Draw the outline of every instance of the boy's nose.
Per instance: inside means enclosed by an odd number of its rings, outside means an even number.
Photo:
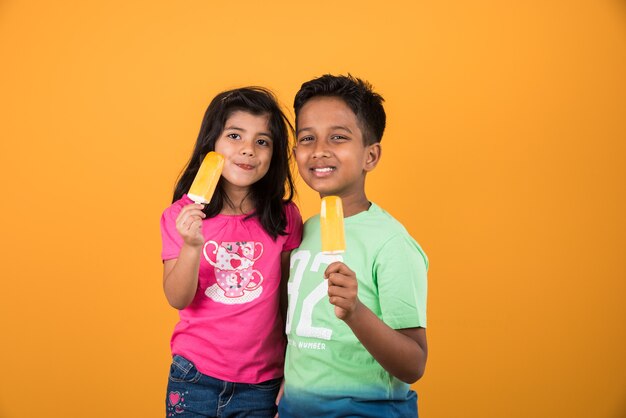
[[[313,151],[313,158],[320,158],[329,157],[330,153],[327,147],[323,142],[320,141],[316,143],[315,148]]]

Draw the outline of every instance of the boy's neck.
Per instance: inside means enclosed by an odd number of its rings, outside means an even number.
[[[342,199],[344,219],[349,217],[368,210],[372,206],[364,192],[362,193],[351,195],[338,196]],[[325,195],[321,194],[320,195],[321,198],[325,197]]]

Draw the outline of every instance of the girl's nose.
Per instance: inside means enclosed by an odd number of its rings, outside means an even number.
[[[241,154],[248,157],[253,157],[254,155],[254,147],[250,144],[246,142],[243,144],[242,145],[240,151]]]

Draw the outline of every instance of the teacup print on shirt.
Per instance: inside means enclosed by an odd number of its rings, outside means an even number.
[[[262,292],[263,275],[254,268],[254,263],[263,254],[263,245],[259,242],[223,242],[219,244],[215,241],[207,241],[203,249],[204,257],[214,268],[217,283],[208,287],[205,292],[206,296],[217,302],[228,304],[238,304],[250,302],[258,297]]]

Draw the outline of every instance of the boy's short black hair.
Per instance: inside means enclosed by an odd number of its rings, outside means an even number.
[[[299,112],[306,102],[315,97],[323,96],[340,98],[349,106],[356,116],[363,134],[365,145],[370,145],[381,141],[386,124],[386,116],[383,104],[384,100],[382,96],[374,92],[371,84],[349,74],[337,76],[327,74],[304,83],[296,95],[294,101],[294,109],[296,117],[296,126]]]

